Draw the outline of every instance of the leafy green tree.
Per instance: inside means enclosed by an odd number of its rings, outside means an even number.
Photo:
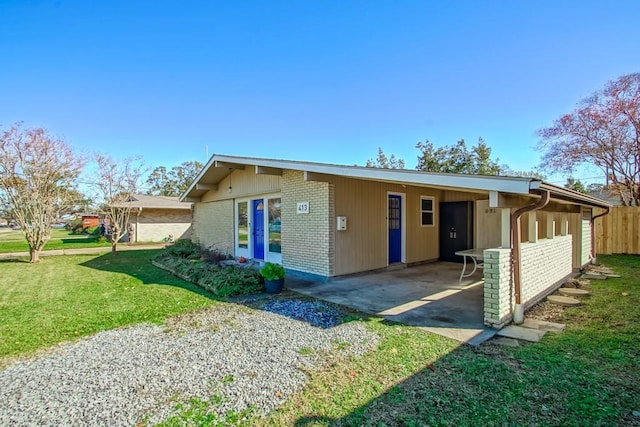
[[[169,170],[164,166],[156,167],[149,176],[146,182],[148,187],[147,194],[151,195],[177,197],[184,193],[202,169],[204,165],[197,161],[187,161],[178,166],[174,166]]]
[[[486,144],[482,138],[479,138],[477,144],[469,149],[463,139],[459,140],[456,144],[449,146],[447,145],[436,148],[430,141],[420,142],[415,146],[420,152],[416,169],[422,171],[465,174],[498,175],[502,172],[502,168],[499,164],[497,158],[495,161],[491,159],[491,148]]]
[[[393,154],[389,157],[386,156],[381,148],[379,146],[378,150],[378,154],[376,158],[367,160],[365,167],[375,168],[394,169],[405,169],[405,163],[403,159],[397,159]]]
[[[568,176],[567,179],[566,183],[563,187],[585,194],[589,193],[588,192],[586,188],[582,182],[578,179],[576,179],[572,176]]]

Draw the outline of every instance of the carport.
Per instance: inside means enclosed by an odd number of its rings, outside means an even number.
[[[286,283],[287,288],[299,293],[352,308],[370,314],[379,316],[408,325],[420,327],[431,332],[471,344],[478,344],[492,336],[497,331],[484,326],[484,311],[483,280],[481,271],[459,281],[462,264],[446,262],[435,262],[402,269],[332,278],[327,282],[316,282],[289,277]]]

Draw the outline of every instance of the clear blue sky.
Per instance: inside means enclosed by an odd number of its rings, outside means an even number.
[[[640,71],[640,1],[260,1],[162,1],[0,0],[0,125],[7,126],[20,119],[30,126],[44,126],[82,150],[98,150],[116,157],[142,155],[149,166],[173,166],[187,160],[205,161],[205,145],[211,153],[294,159],[346,164],[363,164],[381,148],[406,160],[408,167],[415,167],[418,141],[430,140],[437,145],[451,144],[462,138],[473,144],[482,135],[500,161],[520,170],[531,169],[539,163],[534,132],[575,107],[576,102],[619,76]],[[596,171],[582,171],[582,177],[598,176]]]

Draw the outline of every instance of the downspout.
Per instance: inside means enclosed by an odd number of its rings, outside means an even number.
[[[525,213],[538,210],[544,208],[549,202],[551,193],[547,190],[542,190],[542,197],[535,204],[523,207],[515,211],[511,216],[512,263],[513,267],[513,286],[515,298],[515,304],[513,316],[514,323],[521,324],[524,320],[524,308],[521,302],[521,262],[520,258],[521,252],[521,244],[520,240],[521,234],[521,228],[520,217]]]
[[[610,211],[610,207],[607,206],[604,212],[600,214],[593,216],[590,221],[591,237],[591,262],[594,263],[596,262],[596,247],[595,224],[595,220],[600,217],[607,215]]]

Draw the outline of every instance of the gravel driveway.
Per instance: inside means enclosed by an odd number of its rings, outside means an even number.
[[[216,393],[224,398],[218,412],[240,411],[252,405],[258,413],[267,413],[302,388],[307,378],[302,369],[322,366],[325,352],[359,356],[377,344],[377,337],[356,321],[325,329],[275,313],[231,304],[220,304],[205,310],[169,319],[164,327],[146,324],[99,333],[86,339],[56,347],[46,355],[15,363],[0,371],[0,426],[48,425],[91,426],[98,425],[131,426],[145,419],[152,424],[171,416],[176,403],[195,396],[206,400]],[[321,303],[314,303],[322,313]]]

